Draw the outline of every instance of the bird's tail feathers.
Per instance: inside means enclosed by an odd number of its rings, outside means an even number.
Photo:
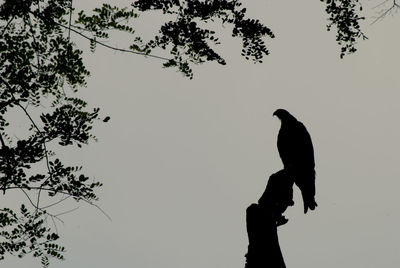
[[[308,209],[313,210],[317,207],[317,204],[315,200],[315,171],[305,172],[298,173],[296,180],[296,184],[297,184],[301,191],[304,207],[304,213],[307,213]]]
[[[306,199],[304,195],[302,195],[303,197],[304,210],[304,214],[306,214],[308,210],[308,209],[313,210],[318,206],[315,200],[314,201],[314,196],[312,199],[308,200]]]

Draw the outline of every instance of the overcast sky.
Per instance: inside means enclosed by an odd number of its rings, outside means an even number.
[[[344,267],[361,268],[396,267],[400,265],[399,202],[400,173],[399,164],[400,138],[399,32],[400,14],[371,25],[373,12],[367,18],[366,31],[370,40],[358,43],[358,52],[340,60],[334,32],[326,32],[326,14],[320,1],[300,1],[252,0],[245,3],[250,16],[257,17],[274,31],[276,38],[267,42],[271,52],[262,64],[254,64],[240,58],[240,41],[229,38],[228,28],[221,38],[226,41],[219,49],[228,65],[207,64],[194,68],[195,77],[191,81],[173,70],[162,69],[160,61],[98,48],[97,53],[84,56],[92,74],[81,94],[91,105],[101,107],[103,114],[112,116],[109,123],[96,125],[95,132],[99,141],[80,151],[67,151],[63,156],[67,162],[84,165],[86,174],[103,182],[99,204],[112,218],[111,222],[94,208],[81,204],[80,209],[64,217],[65,225],[57,226],[62,238],[59,242],[68,248],[63,262],[52,260],[53,268],[125,267],[144,268],[243,268],[248,243],[245,222],[245,208],[258,200],[265,188],[269,175],[283,168],[276,146],[276,138],[281,122],[271,114],[278,108],[285,108],[306,125],[314,143],[317,176],[316,183],[318,209],[304,216],[299,190],[295,190],[295,205],[285,213],[290,222],[278,229],[281,248],[288,268],[329,268]],[[4,261],[3,267],[40,267],[40,261],[27,258],[23,260],[11,259]],[[98,1],[74,1],[78,9],[96,6]],[[143,25],[152,29],[156,22],[151,18]],[[124,41],[112,40],[109,44],[124,47]],[[88,47],[84,40],[74,37],[78,43]],[[75,204],[66,204],[65,209],[73,208]],[[110,1],[124,4],[130,1]],[[379,4],[368,1],[367,5]]]

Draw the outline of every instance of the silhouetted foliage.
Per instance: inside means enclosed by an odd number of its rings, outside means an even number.
[[[116,21],[128,22],[129,19],[138,17],[138,14],[153,11],[160,11],[167,16],[172,14],[175,18],[164,23],[159,30],[159,34],[145,43],[139,36],[134,37],[135,42],[129,48],[139,54],[150,55],[158,48],[169,51],[172,58],[165,57],[163,67],[175,67],[188,77],[193,78],[192,64],[199,64],[210,61],[215,61],[223,65],[227,64],[225,59],[216,52],[214,47],[221,44],[215,32],[205,27],[207,23],[218,21],[224,25],[232,25],[232,36],[241,38],[243,46],[242,54],[246,59],[250,59],[256,62],[262,62],[263,56],[269,53],[263,39],[267,36],[274,39],[272,31],[255,19],[246,18],[246,8],[241,8],[241,4],[238,0],[200,1],[152,0],[137,0],[132,4],[133,10],[121,9],[105,4],[100,8],[94,10],[94,15],[88,16],[80,12],[77,22],[83,25],[83,29],[92,32],[92,50],[96,44],[93,40],[108,38],[107,30],[116,29],[134,34],[134,28]]]
[[[333,26],[337,29],[336,40],[341,47],[340,57],[343,58],[345,54],[353,53],[357,50],[355,46],[358,39],[360,38],[365,39],[367,38],[361,30],[359,22],[365,19],[364,17],[358,15],[358,11],[362,11],[362,7],[358,0],[320,0],[326,3],[326,11],[329,16],[329,22],[327,26],[327,30],[330,31]]]
[[[35,257],[40,257],[44,266],[49,265],[49,257],[63,259],[64,248],[55,242],[60,236],[46,223],[48,219],[61,222],[58,204],[70,197],[78,201],[82,201],[92,204],[97,200],[95,189],[102,185],[81,173],[81,167],[66,166],[57,156],[57,152],[66,146],[81,146],[96,138],[90,133],[94,121],[99,119],[99,108],[88,109],[85,101],[72,96],[79,88],[86,85],[85,80],[89,73],[82,61],[82,52],[70,40],[66,31],[61,25],[67,25],[71,1],[37,1],[13,0],[3,2],[0,6],[0,138],[0,188],[3,194],[7,194],[10,190],[18,190],[26,196],[29,206],[22,199],[19,209],[4,208],[0,209],[0,259],[4,259],[6,252],[21,257],[31,253]],[[23,134],[12,135],[16,130],[16,117],[27,123]],[[45,193],[49,197],[43,200]]]

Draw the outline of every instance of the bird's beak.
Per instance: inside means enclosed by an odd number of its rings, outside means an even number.
[[[273,116],[276,116],[276,112],[275,113],[274,111]]]

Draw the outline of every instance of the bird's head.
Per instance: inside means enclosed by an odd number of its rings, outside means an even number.
[[[277,109],[273,114],[273,116],[277,116],[280,120],[283,120],[291,118],[292,116],[289,112],[283,109]]]

